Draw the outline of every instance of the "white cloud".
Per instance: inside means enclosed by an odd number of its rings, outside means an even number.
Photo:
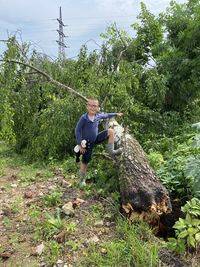
[[[19,29],[22,31],[22,38],[25,42],[31,40],[40,45],[47,54],[57,55],[57,45],[55,41],[58,37],[58,33],[56,31],[58,28],[58,23],[56,19],[59,15],[59,6],[62,6],[63,22],[69,26],[64,28],[65,34],[70,36],[65,42],[70,45],[70,49],[66,49],[69,56],[77,55],[80,46],[90,39],[94,39],[96,42],[100,42],[99,35],[101,32],[105,32],[107,26],[113,22],[116,22],[119,27],[123,28],[127,31],[131,29],[130,26],[135,20],[140,11],[140,0],[0,0],[0,39],[4,39],[7,38],[7,31],[10,33],[14,32]],[[168,4],[170,0],[159,0],[155,1],[151,0],[142,0],[146,5],[154,14],[164,10]],[[90,45],[95,48],[99,47],[94,42],[90,42]],[[184,2],[187,0],[179,0],[177,2]]]
[[[121,13],[122,11],[127,13],[131,13],[130,12],[134,6],[134,1],[130,0],[125,0],[127,1],[121,0],[95,0],[96,4],[101,7],[105,10],[109,12],[115,10],[113,11],[118,11],[118,13]]]

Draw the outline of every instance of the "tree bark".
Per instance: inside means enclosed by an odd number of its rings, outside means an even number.
[[[119,169],[119,176],[122,210],[131,221],[141,219],[145,221],[150,224],[159,228],[160,221],[160,217],[162,214],[171,213],[171,204],[168,192],[164,186],[163,186],[158,178],[155,173],[149,165],[146,154],[138,142],[133,136],[125,132],[122,126],[119,125],[115,120],[111,120],[108,126],[113,128],[115,132],[115,140],[117,145],[122,147],[123,151],[121,156],[116,158]]]

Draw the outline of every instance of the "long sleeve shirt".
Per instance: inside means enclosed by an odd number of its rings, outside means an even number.
[[[98,127],[99,123],[101,120],[113,117],[117,114],[115,113],[104,113],[106,114],[101,113],[97,113],[93,121],[90,120],[87,113],[81,116],[76,126],[75,131],[76,140],[78,145],[80,145],[82,140],[87,139],[85,140],[89,140],[92,144],[95,141],[98,134]]]

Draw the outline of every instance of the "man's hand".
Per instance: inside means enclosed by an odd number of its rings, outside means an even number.
[[[86,152],[86,148],[84,148],[80,145],[79,144],[79,149],[81,154],[84,154]]]
[[[123,116],[123,113],[121,112],[115,114],[120,117]]]

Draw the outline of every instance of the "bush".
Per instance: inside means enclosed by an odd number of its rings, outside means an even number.
[[[178,145],[171,155],[168,156],[160,167],[157,171],[157,173],[161,180],[164,185],[165,185],[172,195],[176,196],[176,197],[189,199],[193,197],[199,195],[199,183],[200,171],[199,167],[200,163],[200,148],[194,144],[194,139],[197,137],[194,135],[183,143]]]
[[[187,201],[187,202],[181,209],[186,215],[184,219],[180,218],[179,219],[175,224],[173,227],[175,230],[176,238],[169,238],[168,241],[170,241],[166,244],[168,248],[178,253],[184,253],[186,250],[189,251],[197,252],[200,244],[200,200],[195,198],[194,198],[190,200],[192,201]]]

